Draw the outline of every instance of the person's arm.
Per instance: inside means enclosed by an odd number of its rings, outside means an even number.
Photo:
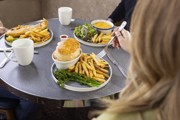
[[[125,17],[125,11],[124,0],[122,0],[119,4],[114,10],[108,18],[110,18],[111,19],[113,23],[115,23],[121,20]]]

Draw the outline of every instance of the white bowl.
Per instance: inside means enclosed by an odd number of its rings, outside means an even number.
[[[114,25],[111,21],[100,19],[98,20],[93,20],[91,23],[94,28],[103,33],[107,34],[111,33],[114,27]],[[110,25],[112,27],[108,28],[100,28],[93,25],[98,22],[104,22]]]
[[[82,53],[82,51],[81,49],[79,56],[72,60],[68,61],[59,61],[54,58],[53,54],[52,53],[52,58],[55,64],[58,69],[67,69],[72,66],[76,64],[78,61]]]

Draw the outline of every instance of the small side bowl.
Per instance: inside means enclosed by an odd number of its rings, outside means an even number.
[[[92,25],[96,30],[101,32],[107,34],[111,33],[114,27],[114,25],[111,21],[100,19],[98,20],[93,20],[91,23]],[[106,28],[100,28],[96,26],[93,25],[98,22],[104,22],[110,25],[112,27]]]
[[[80,52],[80,55],[74,59],[69,61],[59,61],[54,58],[53,54],[52,53],[52,58],[55,64],[58,69],[67,69],[72,66],[76,64],[77,63],[79,59],[82,54],[82,49]]]
[[[66,40],[68,37],[69,36],[65,34],[61,34],[63,35],[60,35],[60,40],[61,42]]]

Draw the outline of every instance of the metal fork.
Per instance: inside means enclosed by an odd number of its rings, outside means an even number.
[[[0,39],[4,37],[5,33],[1,35],[0,38]]]
[[[106,51],[108,47],[112,41],[116,36],[113,36],[111,39],[102,51],[99,52],[96,56],[99,58],[101,58],[105,56],[106,55]],[[127,23],[126,21],[123,21],[118,30],[121,31],[123,30]]]
[[[0,68],[3,68],[9,59],[7,57],[5,58],[4,58],[2,62],[0,64]],[[9,58],[13,52],[12,50],[8,55]]]

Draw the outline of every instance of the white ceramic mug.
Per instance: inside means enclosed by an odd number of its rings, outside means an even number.
[[[69,25],[71,21],[72,17],[72,8],[70,7],[60,7],[59,9],[58,7],[58,12],[59,20],[62,25]]]
[[[24,65],[22,66],[28,65],[32,62],[34,54],[34,45],[33,41],[27,38],[23,38],[25,39],[19,39],[15,40],[12,44],[12,46],[13,47],[4,49],[4,53],[7,58],[12,61],[16,62],[20,65]],[[9,57],[8,56],[6,51],[8,50],[12,50],[14,52],[15,56],[15,58]]]

